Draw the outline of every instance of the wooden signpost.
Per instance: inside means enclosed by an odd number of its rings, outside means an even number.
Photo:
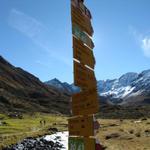
[[[86,6],[84,4],[84,0],[71,0],[71,10],[72,24],[73,43],[73,47],[74,69],[74,85],[79,86],[81,90],[79,93],[75,94],[72,95],[72,104],[71,102],[72,110],[72,116],[73,117],[68,120],[69,132],[69,150],[96,150],[95,130],[98,130],[98,122],[96,122],[93,115],[99,111],[99,103],[97,91],[97,82],[95,76],[94,70],[95,64],[95,59],[93,53],[94,44],[92,40],[93,30],[93,28],[91,22],[92,17],[90,12]]]
[[[92,115],[88,117],[87,116],[79,117],[77,117],[69,119],[69,130],[70,128],[69,132],[69,135],[72,136],[83,136],[87,137],[90,136],[94,136],[94,126],[93,117]]]
[[[83,31],[82,30],[77,24],[73,24],[72,31],[73,31],[73,35],[77,38],[79,39],[84,43],[90,48],[93,49],[94,48],[94,44],[91,38]]]
[[[78,38],[73,37],[73,57],[78,60],[83,64],[85,64],[89,66],[90,68],[94,69],[95,63],[95,59],[93,53],[93,51],[86,46],[84,44],[82,41],[77,39]]]
[[[83,90],[91,89],[96,88],[96,79],[93,71],[89,69],[82,64],[77,62],[74,62],[74,85],[81,87]]]
[[[91,36],[93,35],[93,29],[91,24],[90,19],[89,19],[83,15],[81,11],[77,8],[73,6],[72,7],[72,21],[74,24],[78,24],[78,25],[82,30],[86,32]]]
[[[72,97],[72,114],[75,115],[90,115],[98,112],[99,108],[98,96],[97,95],[96,89],[92,89],[94,90],[84,91],[83,91],[77,94],[74,94]]]

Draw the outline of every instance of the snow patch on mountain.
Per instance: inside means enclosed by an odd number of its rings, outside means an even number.
[[[135,88],[135,87],[128,86],[126,87],[125,88],[124,92],[121,97],[124,97],[129,95]]]
[[[116,99],[117,103],[119,98],[120,100],[120,102],[127,101],[131,98],[135,98],[137,96],[143,97],[150,96],[150,70],[146,70],[138,74],[136,73],[129,73],[125,74],[118,79],[110,80],[102,81],[104,80],[102,80],[97,83],[99,95],[103,96],[108,97],[109,100],[115,102]]]
[[[105,97],[112,102],[114,102],[114,104],[116,100],[117,103],[125,101],[131,97],[134,97],[140,95],[146,96],[150,96],[150,70],[146,70],[142,72],[138,74],[139,73],[130,72],[123,75],[120,78],[111,80],[99,80],[97,83],[97,87],[99,95]],[[80,91],[80,89],[72,84],[69,84],[65,82],[63,83],[58,80],[58,79],[54,79],[47,82],[46,83],[46,84],[54,86],[59,89],[70,93],[71,94],[76,93]]]
[[[126,87],[122,87],[115,89],[113,88],[107,92],[102,93],[99,95],[104,96],[110,96],[114,98],[124,98],[124,97],[129,95],[135,88],[135,87],[128,86]]]

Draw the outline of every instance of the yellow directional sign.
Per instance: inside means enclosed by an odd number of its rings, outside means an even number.
[[[78,86],[84,90],[92,88],[96,88],[97,85],[95,76],[94,71],[86,67],[82,64],[77,62],[74,62],[74,83],[77,87]]]
[[[94,54],[93,56],[93,51],[91,50],[86,46],[81,42],[83,41],[76,39],[78,38],[73,37],[73,57],[78,60],[82,63],[86,65],[87,65],[93,69],[94,69],[95,61]]]
[[[83,91],[81,92],[73,95],[72,98],[72,114],[75,115],[85,115],[97,113],[99,109],[99,104],[98,95],[96,91],[96,89],[91,89],[93,90]]]
[[[86,91],[82,91],[79,93],[74,94],[72,95],[72,99],[73,103],[77,103],[82,102],[83,99],[85,99],[84,101],[86,101],[86,99],[92,99],[97,100],[98,100],[98,96],[97,89],[95,88],[91,89],[90,89]]]
[[[92,79],[94,80],[87,80],[87,78],[81,77],[79,78],[75,77],[74,85],[80,87],[83,91],[87,90],[91,88],[96,88],[96,80]]]
[[[93,116],[87,116],[85,117],[77,117],[69,119],[69,135],[72,136],[83,136],[87,137],[90,136],[94,136],[94,125]]]
[[[93,30],[90,19],[89,19],[84,15],[83,14],[80,10],[72,5],[71,9],[72,7],[72,22],[79,25],[82,30],[86,32],[91,36],[92,36],[93,32]]]

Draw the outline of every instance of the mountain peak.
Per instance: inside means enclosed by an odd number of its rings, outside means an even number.
[[[79,92],[79,88],[74,86],[73,84],[70,84],[66,82],[63,82],[63,83],[56,78],[53,79],[49,81],[45,82],[45,84],[52,86],[60,90],[71,94],[74,93]]]
[[[56,78],[53,79],[49,81],[57,82],[61,83],[61,81]]]

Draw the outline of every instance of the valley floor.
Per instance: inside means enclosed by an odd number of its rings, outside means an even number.
[[[101,125],[101,129],[100,127],[98,134],[97,132],[97,137],[106,148],[106,150],[149,150],[150,148],[150,119],[145,118],[137,120],[133,119],[98,119]],[[23,119],[12,119],[8,117],[5,115],[0,115],[0,149],[1,149],[6,146],[17,142],[22,140],[27,137],[37,137],[42,136],[46,134],[52,134],[53,130],[63,131],[67,131],[67,117],[58,115],[54,115],[42,114],[36,113],[38,114],[30,115],[25,115],[24,114]],[[45,125],[40,123],[41,120],[45,120]]]
[[[99,121],[101,125],[101,127],[98,134],[97,133],[97,137],[106,148],[106,150],[149,150],[150,148],[150,119],[148,119],[144,118],[146,119],[141,119],[137,120],[129,119],[122,120],[116,119],[99,119]]]
[[[0,115],[0,149],[1,149],[9,145],[14,144],[22,140],[27,137],[38,137],[42,136],[46,134],[51,134],[54,132],[56,132],[56,130],[63,131],[67,129],[67,118],[64,116],[59,115],[43,114],[37,113],[35,114],[25,114],[22,119],[17,118],[19,119],[9,118],[8,116],[1,114]]]

